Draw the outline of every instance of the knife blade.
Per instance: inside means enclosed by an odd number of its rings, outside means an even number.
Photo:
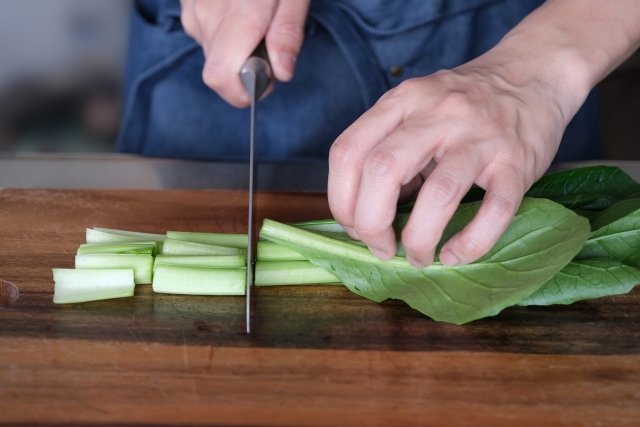
[[[248,220],[248,236],[246,274],[246,332],[250,334],[251,308],[251,286],[253,282],[253,215],[255,172],[254,154],[255,140],[255,123],[256,105],[268,87],[273,77],[264,39],[263,39],[243,65],[240,72],[240,77],[245,88],[251,99],[250,149],[249,152],[249,197]]]

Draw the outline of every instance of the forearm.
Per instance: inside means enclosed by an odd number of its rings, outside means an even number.
[[[471,63],[476,66],[489,67],[503,71],[502,76],[513,86],[525,85],[533,78],[539,80],[541,85],[554,93],[563,115],[568,121],[582,104],[590,90],[601,80],[640,47],[640,0],[549,0],[533,12],[503,38],[496,48]]]

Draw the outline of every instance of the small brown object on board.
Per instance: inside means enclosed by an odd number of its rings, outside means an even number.
[[[18,300],[19,296],[19,292],[17,287],[13,283],[0,279],[0,306],[9,306],[14,304]]]

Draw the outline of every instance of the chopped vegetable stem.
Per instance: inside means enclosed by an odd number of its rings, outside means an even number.
[[[176,255],[246,255],[246,249],[228,247],[220,246],[177,240],[169,238],[165,240],[161,254]]]
[[[185,256],[175,255],[161,255],[156,256],[154,264],[154,272],[159,264],[172,265],[179,265],[192,266],[206,268],[241,268],[246,266],[246,256],[242,255],[225,255],[219,256],[197,255],[189,255]]]
[[[153,282],[153,291],[159,293],[199,295],[244,295],[246,286],[246,274],[245,269],[217,269],[159,264],[156,269]]]
[[[306,260],[306,258],[297,252],[283,245],[268,241],[259,241],[257,245],[257,252],[256,257],[258,262],[273,261],[291,261],[300,260],[298,261]]]
[[[98,300],[133,296],[135,288],[133,270],[129,269],[83,269],[79,270],[52,268],[55,285],[53,302],[57,304],[77,303]]]
[[[109,253],[107,254],[92,254],[76,255],[75,262],[76,269],[132,269],[134,273],[134,280],[136,284],[152,283],[152,277],[153,257],[149,254],[115,254]]]
[[[191,232],[167,231],[167,237],[171,239],[212,245],[246,249],[248,242],[248,238],[247,234],[235,234],[213,233]]]
[[[256,286],[291,285],[318,284],[342,284],[339,279],[322,268],[314,265],[310,262],[306,261],[257,262],[255,268],[255,277],[254,282]]]

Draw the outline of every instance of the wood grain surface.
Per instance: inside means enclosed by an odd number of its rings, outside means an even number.
[[[393,425],[442,426],[639,425],[640,407],[640,290],[626,295],[549,308],[509,308],[497,316],[460,326],[434,322],[397,300],[377,304],[352,294],[342,286],[312,286],[255,288],[252,335],[244,334],[244,298],[155,295],[149,285],[139,285],[133,298],[60,306],[53,305],[52,267],[73,267],[75,250],[84,240],[84,228],[93,226],[162,233],[170,230],[228,232],[246,232],[246,192],[225,191],[131,191],[1,190],[0,201],[0,277],[17,285],[21,296],[14,305],[0,309],[0,425],[149,425],[336,426]],[[325,195],[316,193],[258,193],[257,216],[288,222],[330,217]]]

